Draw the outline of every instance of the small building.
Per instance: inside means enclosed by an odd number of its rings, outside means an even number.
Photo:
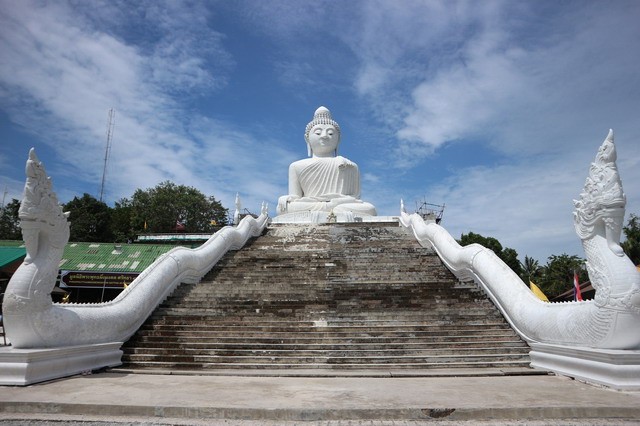
[[[0,293],[4,294],[9,280],[23,261],[26,256],[26,250],[23,241],[9,241],[5,240],[0,242]]]
[[[69,293],[65,300],[76,303],[94,303],[112,300],[142,272],[159,257],[177,246],[168,244],[124,244],[102,243],[67,243],[62,259],[61,258],[58,284],[59,288]]]
[[[211,234],[168,234],[166,235],[147,235],[138,239],[142,243],[134,244],[73,242],[67,243],[60,263],[58,279],[52,293],[53,302],[95,303],[112,300],[142,272],[160,256],[179,245],[193,248],[199,246],[211,237]],[[23,241],[1,240],[0,245],[0,295],[5,292],[9,281],[26,256],[26,250]]]
[[[591,284],[589,280],[580,284],[580,292],[583,300],[590,300],[595,298],[595,290]],[[568,290],[552,299],[550,300],[553,302],[574,301],[574,292],[573,288]]]

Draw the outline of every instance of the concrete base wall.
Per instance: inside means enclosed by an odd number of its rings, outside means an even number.
[[[585,382],[599,384],[619,390],[632,391],[640,391],[640,351],[596,349],[553,345],[536,343],[530,343],[532,349],[530,353],[532,367],[551,371],[557,374],[568,376]]]
[[[11,385],[22,386],[77,374],[105,367],[111,367],[121,365],[122,352],[120,348],[123,342],[112,342],[101,344],[45,349],[15,349],[10,347],[0,348],[0,385]]]

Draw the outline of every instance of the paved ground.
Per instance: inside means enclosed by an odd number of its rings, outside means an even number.
[[[616,426],[631,426],[639,424],[637,420],[595,419],[510,420],[466,421],[410,420],[393,420],[387,421],[365,420],[306,421],[276,421],[236,420],[200,420],[164,419],[153,421],[142,418],[134,418],[120,419],[115,423],[111,421],[101,421],[89,416],[80,416],[48,415],[38,419],[28,418],[13,418],[5,420],[0,420],[0,425],[23,426],[96,426],[114,425],[151,426],[283,426],[294,426],[298,425],[309,426],[453,426],[551,426],[555,425],[562,426],[581,426],[585,425]]]
[[[309,424],[324,425],[396,425],[441,424],[479,424],[484,425],[523,424],[532,425],[555,424],[588,424],[619,425],[640,424],[640,392],[618,392],[554,376],[383,378],[338,377],[334,378],[149,375],[111,373],[78,376],[25,387],[0,387],[0,424],[35,425],[51,424],[98,425],[119,423],[140,425],[185,424],[241,425],[245,426]]]

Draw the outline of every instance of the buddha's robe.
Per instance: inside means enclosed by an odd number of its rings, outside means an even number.
[[[319,211],[350,212],[361,215],[376,215],[375,207],[369,203],[359,200],[360,192],[360,177],[357,165],[343,157],[319,158],[315,157],[298,161],[291,164],[289,172],[289,195],[280,197],[278,210],[280,214],[305,211]]]

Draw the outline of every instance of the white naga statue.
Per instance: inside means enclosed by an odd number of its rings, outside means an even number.
[[[575,303],[546,303],[539,300],[510,268],[503,263],[492,251],[476,244],[461,247],[444,228],[433,223],[425,224],[420,215],[401,213],[401,220],[404,225],[412,228],[419,242],[433,246],[449,268],[462,277],[471,277],[482,285],[521,336],[531,344],[540,343],[606,349],[640,350],[640,274],[633,263],[624,253],[619,244],[625,212],[626,201],[617,167],[613,132],[610,131],[591,166],[579,200],[575,201],[574,223],[576,231],[581,240],[587,259],[586,265],[592,285],[596,291],[594,299]],[[640,381],[640,363],[637,372]]]
[[[248,239],[261,234],[267,223],[267,207],[263,204],[261,214],[257,220],[247,215],[236,227],[225,226],[201,246],[194,249],[177,247],[160,257],[112,301],[96,304],[63,304],[53,303],[50,294],[55,285],[61,259],[69,237],[68,213],[62,211],[44,168],[32,148],[26,164],[27,178],[19,214],[27,255],[24,262],[13,275],[7,287],[3,302],[3,319],[7,336],[15,349],[48,348],[115,343],[118,363],[120,358],[119,346],[134,333],[157,306],[182,282],[197,283],[228,250],[236,250],[242,247]],[[70,352],[64,352],[66,363],[72,369],[87,364],[82,359],[70,360]],[[0,384],[6,370],[0,353]],[[86,354],[79,353],[78,357],[86,357],[90,361]]]
[[[427,223],[417,214],[408,215],[401,205],[401,224],[410,228],[422,245],[433,247],[450,270],[463,280],[471,278],[481,286],[502,312],[509,323],[532,348],[530,354],[532,366],[620,389],[640,390],[640,272],[622,250],[619,244],[624,217],[626,200],[617,167],[613,132],[610,131],[590,168],[589,173],[579,199],[575,201],[574,224],[583,246],[587,260],[586,264],[591,284],[596,291],[594,300],[560,303],[547,303],[537,298],[520,278],[490,250],[477,244],[461,247],[444,228],[434,223]]]
[[[308,154],[310,158],[300,160],[291,164],[289,168],[289,194],[279,198],[277,211],[279,215],[302,212],[332,212],[337,214],[344,213],[355,216],[376,216],[376,208],[371,204],[360,200],[360,176],[357,164],[337,154],[340,141],[340,127],[332,118],[330,111],[322,106],[316,110],[312,121],[306,126],[305,137],[308,147]]]

